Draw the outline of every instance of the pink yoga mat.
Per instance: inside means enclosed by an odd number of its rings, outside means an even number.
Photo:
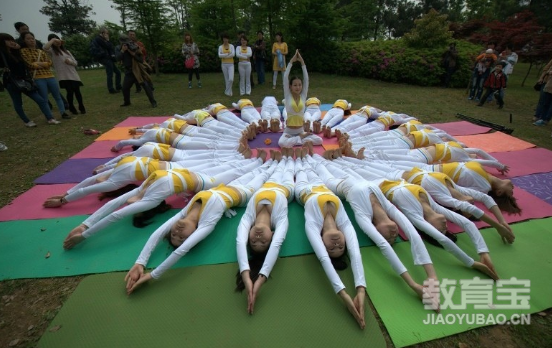
[[[510,166],[510,170],[507,175],[509,177],[515,177],[532,174],[541,173],[552,172],[552,151],[542,148],[532,148],[524,150],[507,152],[497,152],[490,154],[502,163]],[[503,177],[493,172],[491,174],[501,177]]]
[[[109,151],[113,146],[119,142],[115,140],[110,140],[108,141],[102,141],[94,142],[84,149],[73,156],[71,159],[99,158],[106,158],[106,160],[117,156],[123,153],[123,151],[116,153]]]
[[[453,136],[473,135],[478,134],[488,133],[492,128],[476,125],[466,121],[456,121],[458,122],[438,123],[430,124],[430,125],[440,129]]]
[[[116,127],[137,127],[142,126],[153,123],[161,123],[165,121],[172,116],[144,116],[140,117],[132,116],[134,117],[129,117],[125,120],[115,126]]]
[[[479,148],[487,152],[496,152],[517,151],[535,147],[535,145],[501,132],[495,132],[493,133],[463,136],[458,136],[457,139],[466,144],[467,147]]]
[[[32,188],[15,199],[11,203],[0,209],[0,221],[23,220],[28,220],[67,217],[77,215],[92,214],[109,200],[98,201],[98,194],[92,194],[73,202],[67,204],[59,208],[46,208],[42,207],[43,202],[51,196],[64,194],[70,188],[74,186],[73,184],[56,184],[52,185],[37,185]],[[180,196],[173,196],[166,200],[174,208],[183,208],[188,201]]]

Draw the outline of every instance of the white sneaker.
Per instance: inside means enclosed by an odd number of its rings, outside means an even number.
[[[34,121],[30,121],[26,123],[25,122],[25,126],[31,128],[31,127],[35,127],[37,126],[36,123],[32,122]]]
[[[4,151],[8,150],[8,148],[4,143],[0,142],[0,151]]]
[[[61,122],[55,119],[50,119],[49,121],[48,119],[48,124],[52,125],[56,125],[61,123]]]

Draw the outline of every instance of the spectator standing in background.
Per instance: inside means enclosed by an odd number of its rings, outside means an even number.
[[[456,49],[456,43],[451,43],[448,50],[443,53],[442,58],[442,65],[445,70],[444,87],[447,88],[449,87],[451,78],[453,74],[457,69],[458,63],[458,53]]]
[[[254,60],[258,78],[258,84],[260,85],[264,84],[265,80],[265,70],[266,48],[266,43],[264,40],[264,35],[262,31],[257,31],[257,40],[253,46],[254,50]]]
[[[136,32],[133,30],[129,30],[128,29],[127,34],[130,40],[134,42],[140,48],[144,61],[147,62],[147,52],[144,44],[141,42],[137,40]],[[136,83],[136,93],[140,93],[142,89],[140,85]]]
[[[281,32],[277,32],[275,37],[275,41],[272,47],[273,63],[273,89],[276,89],[276,87],[278,72],[282,72],[282,79],[284,73],[286,69],[286,60],[285,58],[288,53],[288,48],[287,43],[284,42],[283,34]]]
[[[188,68],[189,76],[188,74],[188,79],[189,83],[187,87],[192,88],[192,81],[193,73],[195,72],[196,77],[199,89],[202,87],[200,79],[199,70],[200,65],[199,58],[199,49],[197,45],[193,40],[191,34],[186,33],[184,37],[184,42],[182,46],[182,53],[184,57],[185,62],[192,57],[194,58],[194,63],[192,68]]]
[[[115,52],[113,44],[109,40],[109,32],[106,27],[101,27],[98,35],[92,40],[90,48],[91,53],[94,59],[104,66],[106,71],[108,92],[112,94],[120,92],[122,90],[121,81],[121,74],[115,64],[116,59],[115,56]],[[115,74],[115,89],[113,85],[113,74]]]

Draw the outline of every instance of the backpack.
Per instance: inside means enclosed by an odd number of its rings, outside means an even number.
[[[98,61],[105,57],[105,51],[101,48],[97,42],[96,38],[95,38],[91,40],[89,47],[89,51],[94,60]]]

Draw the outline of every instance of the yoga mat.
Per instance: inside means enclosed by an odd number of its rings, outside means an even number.
[[[109,200],[107,199],[98,201],[98,194],[92,194],[58,208],[44,208],[42,205],[45,200],[50,197],[63,194],[75,184],[54,184],[52,185],[37,185],[32,188],[15,199],[9,204],[0,209],[0,221],[47,219],[76,216],[74,215],[79,215],[92,214]],[[183,208],[188,200],[176,195],[167,199],[166,202],[174,208]]]
[[[517,151],[535,147],[535,145],[501,132],[493,132],[495,133],[461,136],[455,137],[460,141],[464,143],[468,147],[479,148],[487,152],[494,152]]]
[[[129,117],[125,120],[116,125],[115,127],[137,127],[147,125],[153,123],[161,123],[172,117],[173,116],[131,116],[133,117]]]
[[[270,278],[260,291],[253,315],[247,314],[247,294],[233,292],[237,264],[206,266],[170,271],[161,279],[145,286],[130,296],[125,295],[123,280],[125,273],[117,273],[89,276],[82,281],[52,322],[51,329],[59,326],[59,330],[46,330],[39,343],[41,348],[74,347],[86,348],[99,347],[322,347],[386,347],[385,339],[369,307],[365,309],[366,328],[361,330],[338,297],[334,294],[318,260],[311,255],[278,260]],[[349,293],[354,296],[354,285],[350,269],[340,273]]]
[[[323,146],[325,150],[331,150],[339,148],[339,146],[337,138],[333,137],[329,139],[324,137],[323,138],[323,142],[322,146]],[[321,137],[321,134],[320,135]]]
[[[155,217],[152,224],[142,229],[132,227],[131,216],[121,220],[68,251],[63,250],[62,243],[68,233],[88,217],[81,215],[71,217],[37,220],[20,220],[0,222],[0,274],[0,279],[35,278],[84,274],[127,270],[132,266],[150,235],[159,226],[177,213],[177,208]],[[211,264],[236,262],[236,231],[245,208],[239,208],[235,217],[231,219],[223,217],[209,237],[201,242],[176,264],[175,268]],[[290,229],[280,251],[280,256],[291,256],[312,253],[312,249],[304,232],[304,209],[294,201],[289,207]],[[148,266],[156,267],[174,250],[164,240],[153,253]],[[360,246],[374,245],[361,231],[355,221],[349,206],[345,203],[345,208],[355,227]]]
[[[70,158],[73,159],[98,158],[105,158],[107,162],[108,160],[117,156],[123,152],[115,153],[110,151],[111,148],[119,142],[116,140],[110,140],[104,141],[94,142]]]
[[[116,127],[100,135],[95,141],[117,140],[122,140],[131,139],[132,137],[133,136],[128,133],[130,127]]]
[[[466,121],[458,121],[456,122],[438,123],[434,123],[430,124],[430,125],[440,129],[453,136],[458,136],[473,135],[487,133],[492,129],[490,128],[477,125],[471,123]]]
[[[511,314],[534,313],[552,307],[552,297],[549,292],[552,287],[552,252],[552,234],[550,230],[552,219],[541,219],[512,225],[517,237],[513,245],[503,245],[499,238],[494,237],[495,232],[491,230],[482,231],[490,250],[494,266],[502,280],[513,278],[531,280],[529,310],[474,309],[472,304],[467,304],[467,310],[442,309],[441,313],[445,316],[451,314],[463,314],[482,313],[486,315],[502,313],[509,318]],[[361,249],[367,282],[367,291],[395,346],[402,347],[452,335],[485,325],[458,323],[451,325],[442,324],[426,325],[422,323],[432,311],[425,310],[421,301],[399,276],[395,274],[380,252],[375,247]],[[481,273],[466,267],[446,251],[426,243],[439,279],[450,279],[457,280],[474,278],[489,279]],[[409,243],[401,243],[393,247],[415,281],[421,284],[426,277],[422,267],[413,266]],[[473,257],[478,257],[467,235],[462,233],[458,238],[458,245]],[[462,303],[460,285],[458,283],[451,302],[457,305]],[[493,294],[493,304],[504,304],[510,301],[498,300]]]
[[[252,148],[279,148],[278,142],[283,133],[275,133],[270,132],[266,133],[263,133],[257,134],[256,138],[250,141],[249,142],[249,146]],[[266,139],[270,139],[271,143],[266,145],[265,141]]]
[[[514,185],[520,188],[525,190],[546,202],[549,204],[552,204],[552,173],[548,172],[517,177],[512,179]]]
[[[531,219],[537,219],[552,216],[552,205],[551,205],[532,194],[517,187],[514,190],[514,197],[516,197],[518,205],[520,206],[522,210],[521,215],[514,214],[510,215],[505,212],[503,212],[506,221],[510,224]],[[453,224],[449,223],[448,225],[450,232],[457,233],[463,231],[461,228]],[[475,223],[478,228],[490,226],[487,224],[477,220]],[[478,203],[477,206],[487,212],[492,217],[494,217],[482,204]]]
[[[320,110],[324,112],[325,115],[325,111],[329,111],[333,106],[333,104],[321,104],[320,106]]]
[[[552,172],[552,151],[542,148],[532,148],[524,150],[507,152],[497,152],[490,154],[501,162],[509,166],[510,170],[507,174],[508,177],[516,177],[531,174],[550,172]],[[492,175],[501,176],[494,173]]]
[[[41,176],[34,180],[34,184],[53,184],[74,183],[78,183],[91,176],[94,169],[99,165],[104,164],[107,160],[104,158],[97,158],[93,159],[70,159],[62,163],[51,171]]]

